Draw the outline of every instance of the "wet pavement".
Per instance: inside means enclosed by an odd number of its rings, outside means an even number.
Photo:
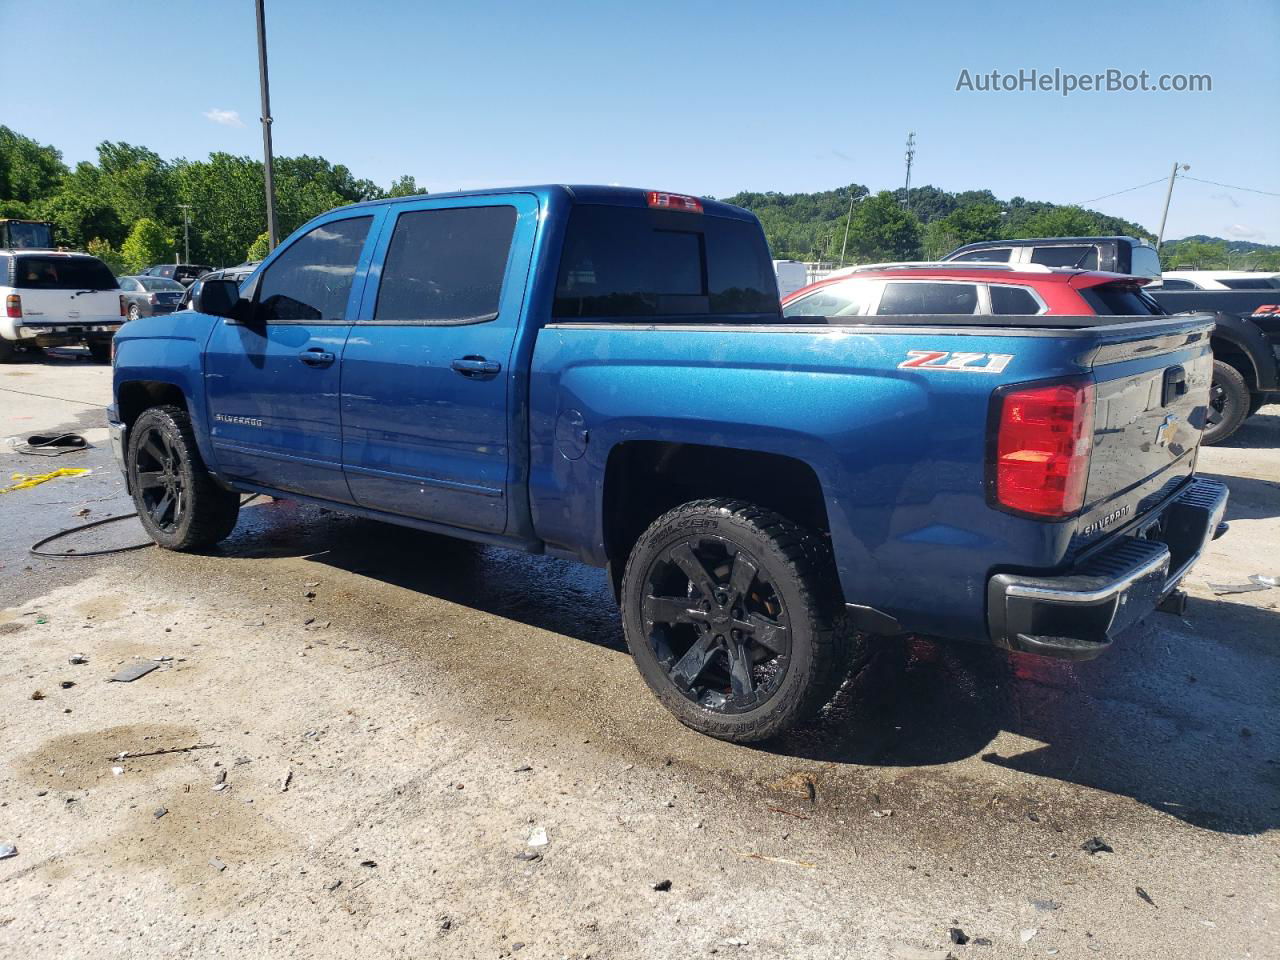
[[[1280,406],[1253,419],[1229,446],[1202,453],[1200,471],[1223,478],[1233,490],[1228,519],[1236,525],[1188,579],[1191,600],[1184,616],[1157,614],[1098,661],[1076,664],[1006,654],[988,648],[915,639],[885,646],[818,720],[776,741],[750,748],[724,744],[686,731],[656,705],[629,663],[614,602],[603,573],[562,560],[473,545],[292,502],[262,498],[245,507],[234,535],[207,555],[175,555],[149,550],[102,560],[47,562],[25,556],[25,545],[56,528],[130,509],[106,445],[52,462],[4,456],[4,471],[88,464],[95,474],[0,498],[0,606],[19,603],[95,574],[193,592],[194,599],[236,605],[236,618],[260,611],[267,628],[316,620],[361,648],[411,694],[430,697],[448,679],[452,708],[487,729],[509,722],[561,761],[565,743],[589,743],[592,753],[659,772],[673,764],[682,781],[736,805],[774,796],[783,816],[822,821],[828,843],[856,858],[873,811],[892,810],[894,838],[883,860],[910,868],[1003,871],[1012,884],[1033,868],[1013,864],[1033,851],[1070,849],[1099,831],[1156,861],[1184,848],[1201,860],[1228,838],[1266,839],[1264,852],[1223,851],[1220,871],[1258,855],[1275,865],[1280,794],[1280,590],[1214,598],[1205,583],[1280,572]],[[129,522],[65,542],[81,551],[136,539],[139,528]],[[1260,934],[1275,910],[1277,872],[1253,876],[1262,903],[1250,929]],[[94,429],[101,413],[70,408],[56,427]],[[1153,871],[1166,877],[1183,869],[1171,858]],[[1214,956],[1212,947],[1194,946],[1185,956]],[[1147,956],[1132,946],[1111,955]]]

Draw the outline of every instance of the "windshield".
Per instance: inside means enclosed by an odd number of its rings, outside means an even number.
[[[185,289],[182,284],[176,281],[164,278],[154,277],[143,277],[138,280],[147,291],[172,291],[181,292]]]
[[[86,290],[107,290],[118,289],[117,281],[109,269],[98,259],[86,256],[66,257],[22,257],[16,260],[13,286],[28,289]]]

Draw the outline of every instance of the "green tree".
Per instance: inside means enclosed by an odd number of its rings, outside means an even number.
[[[929,223],[925,230],[924,248],[926,257],[937,259],[961,245],[1000,237],[1005,214],[996,203],[980,202],[965,206],[961,206],[945,217]]]
[[[919,256],[922,233],[920,222],[915,215],[906,211],[890,191],[883,191],[865,200],[855,206],[850,231],[849,246],[854,262],[870,262],[914,259]]]
[[[1097,216],[1076,206],[1062,206],[1044,210],[1031,217],[1025,224],[1026,233],[1021,235],[1025,236],[1048,237],[1093,236],[1103,235]]]
[[[95,238],[86,245],[87,252],[101,260],[110,268],[115,275],[119,276],[127,274],[124,260],[120,252],[114,249],[109,241],[99,238]]]
[[[142,218],[135,223],[120,250],[120,256],[126,268],[133,273],[158,263],[169,262],[173,255],[175,245],[171,234],[164,226],[149,218]]]
[[[67,171],[59,151],[51,146],[41,145],[34,140],[17,133],[6,126],[0,126],[0,200],[28,204],[53,196]]]
[[[259,261],[265,258],[270,251],[268,232],[264,231],[254,241],[249,247],[244,258],[248,261]]]
[[[428,193],[426,189],[417,187],[415,178],[411,175],[404,175],[393,180],[390,187],[386,192],[386,197],[404,197],[416,195],[424,195]]]

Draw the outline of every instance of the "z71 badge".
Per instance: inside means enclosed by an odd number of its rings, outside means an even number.
[[[997,374],[1003,372],[1015,355],[919,350],[908,350],[908,359],[898,364],[898,368],[935,370],[946,372],[960,372],[990,374]]]

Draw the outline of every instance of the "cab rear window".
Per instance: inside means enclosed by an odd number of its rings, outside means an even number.
[[[1130,316],[1163,315],[1164,311],[1156,301],[1136,284],[1108,283],[1082,289],[1080,293],[1096,314],[1102,316]]]
[[[103,290],[118,289],[117,281],[107,266],[95,258],[89,257],[15,257],[13,286],[26,289],[78,290]]]
[[[694,317],[780,313],[779,299],[770,256],[761,228],[754,222],[684,212],[598,205],[578,205],[571,214],[561,260],[553,313],[558,318]]]

